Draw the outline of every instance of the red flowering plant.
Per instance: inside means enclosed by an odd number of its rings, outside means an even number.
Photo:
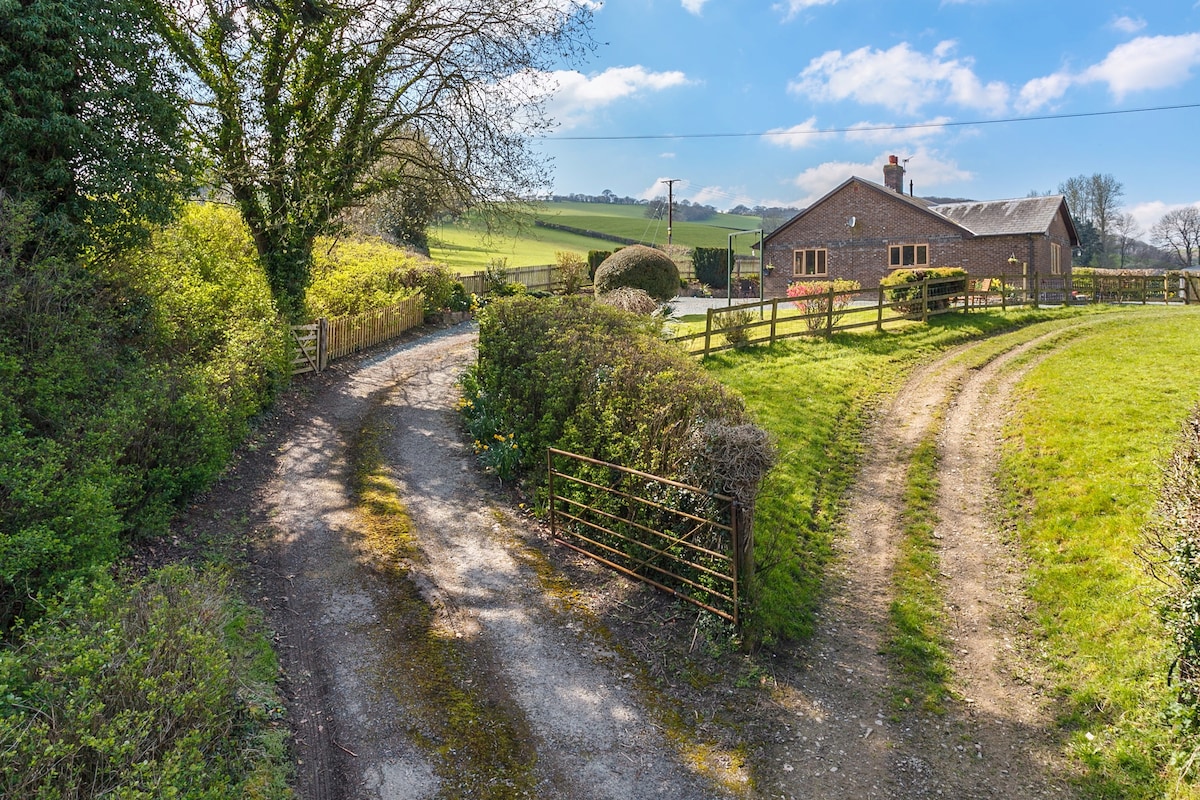
[[[832,300],[832,324],[837,325],[854,299],[854,292],[860,291],[861,285],[856,281],[839,279],[830,281],[794,282],[788,285],[787,294],[797,308],[806,314],[805,322],[809,330],[819,330],[825,327],[829,319],[831,298]]]

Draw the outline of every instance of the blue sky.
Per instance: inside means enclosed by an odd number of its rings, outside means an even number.
[[[1080,174],[1109,173],[1124,184],[1123,208],[1147,228],[1169,209],[1200,202],[1200,107],[1007,123],[1010,118],[1104,113],[1200,103],[1200,1],[1122,3],[1102,0],[913,0],[901,3],[866,0],[608,0],[594,12],[597,51],[588,61],[555,73],[557,89],[548,106],[559,127],[537,148],[554,160],[554,191],[644,197],[665,194],[664,178],[677,178],[676,197],[726,208],[739,204],[806,205],[854,174],[882,183],[882,167],[890,153],[908,159],[908,173],[917,194],[1000,200],[1055,189],[1061,181]]]

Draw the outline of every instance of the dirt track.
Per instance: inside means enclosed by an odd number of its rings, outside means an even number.
[[[786,651],[762,655],[751,686],[738,654],[718,654],[702,665],[717,672],[710,680],[680,680],[698,656],[694,613],[681,614],[667,600],[572,564],[475,468],[452,411],[455,379],[473,356],[473,329],[460,327],[399,345],[319,380],[279,421],[279,426],[193,513],[193,524],[257,530],[250,574],[256,596],[277,633],[295,739],[299,798],[535,797],[539,798],[894,797],[1020,798],[1069,795],[1045,723],[1035,667],[1023,655],[1018,560],[990,523],[990,482],[1000,420],[1023,347],[1001,356],[983,369],[969,369],[956,351],[919,371],[872,426],[860,481],[852,494],[839,564],[814,639]],[[910,449],[922,438],[936,410],[942,410],[940,518],[948,607],[954,622],[957,703],[946,717],[892,716],[885,704],[890,671],[881,653],[898,532],[894,512]],[[397,572],[366,551],[348,484],[352,443],[369,427],[383,432],[379,447],[412,520],[420,551]],[[563,572],[583,583],[563,587]]]

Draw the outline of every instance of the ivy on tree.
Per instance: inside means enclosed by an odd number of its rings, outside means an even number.
[[[524,197],[546,183],[545,162],[529,151],[528,135],[549,127],[543,102],[552,88],[550,69],[590,47],[590,13],[595,4],[586,0],[336,0],[142,0],[153,23],[190,75],[194,90],[190,121],[197,140],[212,159],[215,180],[230,192],[248,223],[278,306],[291,317],[300,314],[316,236],[333,230],[341,213],[384,190],[403,188],[407,176],[430,176],[458,198],[498,200]]]

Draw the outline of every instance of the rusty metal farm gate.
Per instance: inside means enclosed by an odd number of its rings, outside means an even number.
[[[551,448],[547,453],[549,522],[555,540],[625,575],[642,581],[737,625],[739,621],[740,582],[752,572],[744,566],[753,559],[750,531],[741,531],[739,504],[732,498],[611,463]]]

